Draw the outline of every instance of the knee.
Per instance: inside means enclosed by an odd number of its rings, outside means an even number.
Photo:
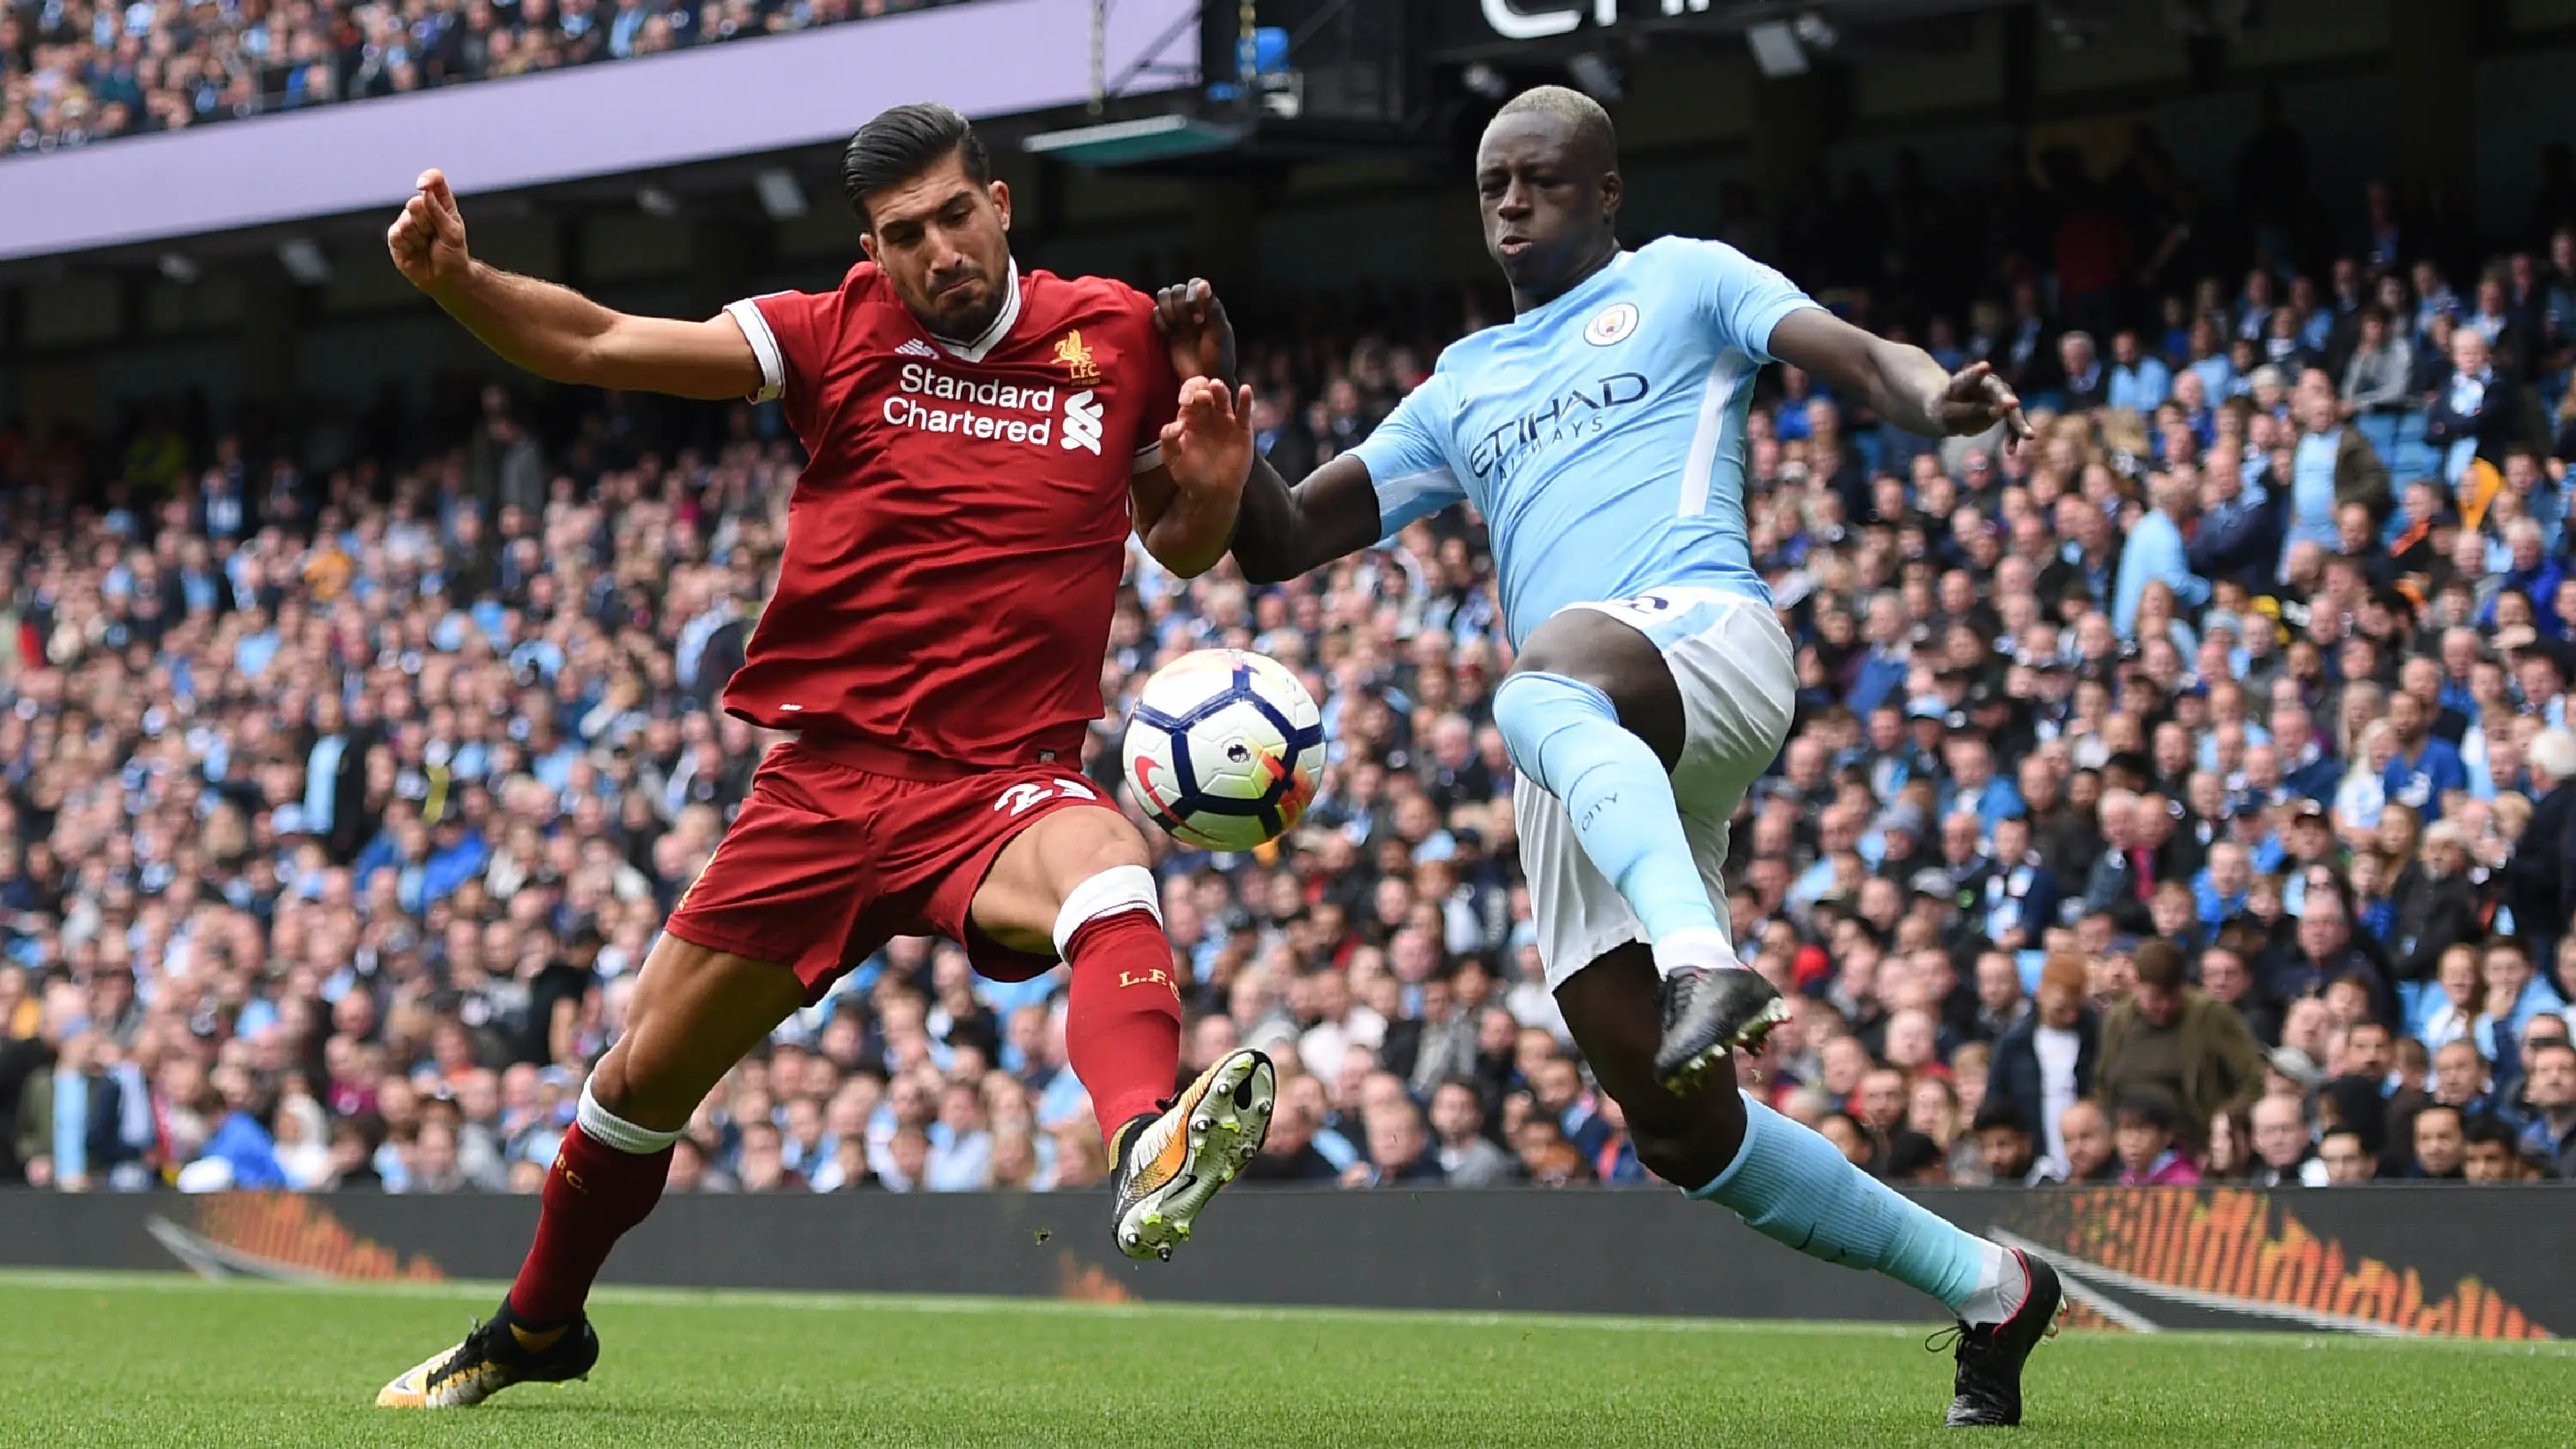
[[[1493,698],[1493,717],[1517,770],[1544,785],[1550,784],[1542,756],[1549,738],[1589,720],[1618,720],[1616,706],[1601,686],[1573,675],[1527,666],[1527,662],[1504,680]]]
[[[1148,868],[1151,860],[1143,837],[1125,817],[1107,809],[1065,809],[1046,823],[1045,859],[1049,878],[1060,901],[1081,884],[1106,871],[1124,867]]]
[[[597,1107],[613,1118],[654,1133],[676,1132],[685,1129],[698,1104],[678,1081],[676,1073],[659,1070],[651,1060],[640,1060],[630,1048],[636,1037],[631,1030],[595,1066],[583,1089]]]
[[[1666,1098],[1667,1107],[1643,1119],[1631,1114],[1629,1130],[1640,1164],[1657,1176],[1684,1189],[1696,1189],[1718,1177],[1734,1159],[1741,1142],[1741,1128],[1731,1126],[1711,1098],[1680,1100]]]
[[[1633,1139],[1639,1163],[1659,1178],[1686,1189],[1696,1188],[1713,1179],[1724,1165],[1711,1166],[1687,1136],[1637,1134]]]

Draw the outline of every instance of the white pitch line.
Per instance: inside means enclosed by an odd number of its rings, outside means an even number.
[[[1118,1319],[1188,1317],[1224,1321],[1282,1323],[1420,1324],[1465,1329],[1560,1329],[1626,1333],[1728,1336],[1898,1339],[1917,1338],[1936,1325],[1802,1320],[1758,1320],[1495,1311],[1232,1305],[1185,1302],[1101,1303],[1054,1299],[603,1286],[592,1299],[608,1306],[783,1310],[822,1313],[907,1313],[938,1316],[1041,1314]],[[84,1270],[0,1269],[0,1288],[85,1292],[311,1294],[486,1302],[508,1286],[496,1281],[278,1283],[241,1279],[211,1282],[189,1274]],[[2257,1331],[2167,1331],[2155,1336],[2163,1343],[2234,1343],[2247,1347],[2486,1352],[2576,1359],[2576,1340],[2517,1342],[2432,1337],[2378,1338],[2344,1334],[2312,1335]]]

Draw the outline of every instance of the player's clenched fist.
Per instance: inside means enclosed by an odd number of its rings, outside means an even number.
[[[413,285],[428,293],[463,275],[470,262],[465,227],[454,194],[441,171],[432,168],[417,179],[416,192],[388,230],[387,242],[394,265]]]
[[[1203,377],[1232,379],[1235,366],[1235,336],[1222,304],[1207,281],[1194,278],[1190,282],[1162,287],[1157,294],[1153,322],[1166,338],[1175,372],[1184,379]]]
[[[1250,472],[1255,445],[1251,427],[1252,389],[1247,385],[1237,390],[1209,377],[1192,377],[1182,384],[1176,417],[1161,430],[1161,458],[1177,489],[1194,496],[1227,496],[1239,494]]]

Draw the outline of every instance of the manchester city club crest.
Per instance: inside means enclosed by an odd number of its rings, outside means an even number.
[[[1608,346],[1618,343],[1632,334],[1638,324],[1639,316],[1637,308],[1629,302],[1619,302],[1605,309],[1591,320],[1583,334],[1586,341],[1597,346]]]

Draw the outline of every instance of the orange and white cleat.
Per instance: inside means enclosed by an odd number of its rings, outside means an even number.
[[[1196,1215],[1262,1150],[1272,1119],[1277,1074],[1268,1056],[1246,1048],[1229,1054],[1203,1072],[1176,1100],[1155,1116],[1138,1118],[1120,1135],[1113,1184],[1113,1234],[1120,1251],[1132,1259],[1169,1261],[1176,1245],[1190,1238]]]
[[[560,1382],[586,1379],[601,1353],[598,1338],[586,1318],[575,1322],[543,1350],[527,1350],[513,1333],[505,1313],[476,1324],[465,1341],[421,1363],[386,1385],[376,1397],[377,1407],[432,1409],[473,1407],[503,1389],[522,1382]]]

